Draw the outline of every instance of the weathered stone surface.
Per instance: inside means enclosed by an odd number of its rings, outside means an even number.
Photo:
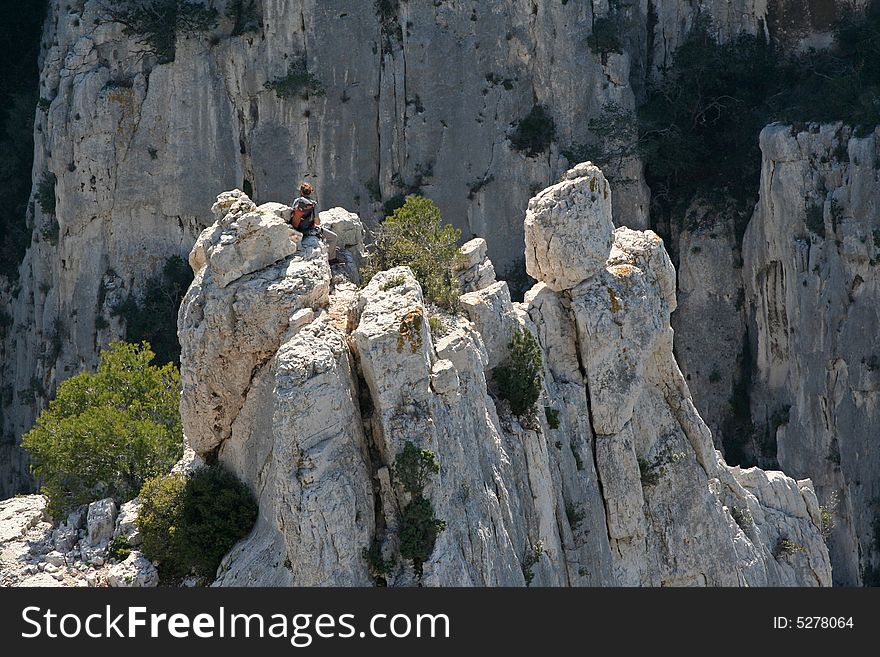
[[[133,550],[125,560],[110,567],[107,576],[109,587],[156,587],[159,583],[159,576],[156,567],[140,552]]]
[[[21,538],[32,528],[50,519],[46,510],[47,504],[47,499],[41,495],[35,496],[25,496],[13,498],[0,502],[0,543],[4,543]]]
[[[481,336],[489,357],[488,368],[493,369],[507,358],[509,344],[520,325],[512,305],[508,284],[503,280],[477,291],[465,294],[460,297],[462,310],[474,324]]]
[[[238,201],[211,227],[205,230],[197,242],[191,261],[198,265],[203,258],[217,285],[222,288],[246,275],[283,260],[297,251],[297,247],[303,236],[280,216],[283,212],[272,203],[249,210],[247,197],[242,194],[242,199]],[[199,255],[203,249],[204,255]]]
[[[179,328],[183,385],[181,411],[189,443],[197,453],[204,454],[215,448],[230,435],[232,424],[244,401],[243,396],[256,370],[276,352],[289,326],[290,317],[301,308],[321,308],[328,303],[330,271],[323,243],[313,240],[279,262],[273,261],[225,286],[216,283],[210,266],[198,270],[194,281],[181,304]],[[276,231],[271,222],[262,226],[267,231]]]
[[[720,40],[745,32],[815,45],[827,37],[827,18],[837,3],[820,2],[823,20],[779,0],[675,0],[627,5],[622,53],[594,54],[582,44],[597,19],[610,14],[608,2],[535,3],[530,0],[489,0],[475,8],[465,4],[410,3],[400,38],[380,44],[383,32],[373,3],[353,0],[312,5],[301,20],[298,4],[261,2],[261,33],[234,34],[233,23],[221,10],[220,25],[208,35],[178,39],[173,62],[155,66],[138,35],[125,34],[124,26],[103,21],[105,0],[51,0],[42,39],[39,95],[51,103],[35,115],[34,187],[48,171],[56,177],[57,216],[53,219],[36,204],[28,220],[36,229],[20,274],[21,294],[0,299],[13,321],[0,374],[13,391],[13,402],[4,409],[3,432],[18,437],[29,427],[61,379],[96,363],[99,348],[125,334],[124,320],[111,310],[131,293],[139,297],[149,277],[159,274],[168,256],[185,257],[211,218],[205,212],[218,190],[252,186],[255,198],[289,199],[299,177],[317,182],[320,207],[343,205],[356,210],[368,225],[382,217],[384,202],[417,186],[438,203],[445,217],[470,236],[489,237],[491,255],[503,273],[522,258],[522,210],[535,186],[548,185],[574,163],[561,154],[595,143],[589,124],[611,103],[632,111],[648,80],[658,75],[699,15],[709,15]],[[608,173],[628,182],[612,188],[617,225],[646,228],[649,197],[640,162],[627,157]],[[534,158],[511,147],[510,129],[537,104],[547,107],[556,125],[556,141]],[[281,98],[263,85],[285,75],[294,53],[303,53],[326,93],[305,100]],[[23,450],[4,442],[0,446],[0,498],[33,486]],[[61,321],[63,349],[50,362],[39,346],[49,343]],[[40,236],[58,220],[58,244]],[[468,44],[480,44],[479,57]]]
[[[87,525],[86,529],[88,542],[93,546],[96,546],[111,539],[114,533],[117,511],[117,506],[115,502],[111,497],[88,504]]]
[[[0,586],[56,587],[63,586],[75,587],[106,586],[110,568],[108,550],[109,540],[114,537],[113,524],[115,505],[111,499],[102,500],[80,508],[71,513],[66,521],[55,528],[46,512],[47,500],[43,495],[28,495],[0,502]],[[135,586],[156,585],[155,577],[133,577],[126,585]],[[139,562],[138,568],[145,573],[154,568]],[[129,564],[126,572],[132,572]]]
[[[243,378],[213,371],[204,351],[184,349],[184,380],[196,390],[213,373],[217,396],[240,400],[224,434],[207,441],[191,441],[216,416],[207,404],[184,416],[185,432],[199,454],[212,454],[250,485],[260,501],[260,516],[254,531],[223,559],[215,585],[367,585],[379,578],[390,586],[545,585],[829,585],[829,558],[819,531],[820,515],[810,481],[796,482],[782,474],[728,468],[716,450],[672,354],[671,312],[676,306],[674,269],[657,235],[620,228],[613,233],[601,267],[561,294],[540,280],[521,305],[512,303],[504,282],[462,296],[467,316],[439,318],[432,335],[420,286],[407,267],[380,272],[358,293],[333,279],[321,305],[308,285],[295,288],[312,302],[296,301],[295,290],[283,304],[256,290],[251,313],[262,315],[264,325],[285,327],[280,337],[260,342],[263,358]],[[510,335],[518,327],[537,335],[546,365],[537,415],[515,418],[489,395],[491,369],[505,358]],[[434,453],[440,470],[425,477],[421,493],[444,524],[429,557],[419,565],[399,557],[406,510],[415,493],[402,486],[397,461],[407,443]],[[202,343],[217,339],[209,334],[228,305],[200,306],[189,301],[181,313],[181,326],[200,326]],[[260,290],[282,285],[297,269],[311,270],[310,260],[297,253],[286,267],[271,265],[252,274]],[[221,289],[208,276],[196,279],[186,299],[239,289],[240,281]],[[371,545],[396,564],[384,573],[371,572],[361,552]],[[224,350],[240,359],[252,337],[245,331],[228,332]],[[560,232],[574,234],[583,217],[574,213],[558,216]],[[776,546],[783,540],[803,548],[781,554]],[[556,275],[545,259],[535,271]]]
[[[121,536],[126,538],[132,547],[138,547],[142,542],[142,537],[137,525],[137,520],[140,509],[140,502],[137,498],[121,505],[119,511],[116,522],[115,536]]]
[[[321,225],[333,231],[338,236],[340,248],[356,246],[362,246],[364,242],[365,231],[359,216],[340,207],[334,207],[319,213]]]
[[[588,162],[577,165],[566,173],[561,182],[544,190],[529,201],[525,222],[525,253],[526,269],[529,274],[555,291],[570,289],[592,277],[604,267],[612,245],[612,222],[610,186],[599,168]]]
[[[496,274],[493,264],[487,255],[487,242],[482,238],[476,238],[463,244],[459,250],[459,255],[453,262],[453,271],[459,280],[462,293],[473,292],[484,288],[494,283]]]
[[[764,431],[781,467],[791,475],[813,479],[820,502],[832,508],[836,497],[835,526],[829,536],[836,585],[857,585],[880,566],[880,549],[875,542],[876,510],[873,503],[880,495],[877,473],[880,468],[880,450],[875,437],[880,433],[880,354],[875,333],[880,323],[880,192],[877,180],[879,132],[856,138],[848,127],[837,124],[806,126],[801,130],[775,123],[761,131],[761,147],[763,155],[760,200],[744,237],[743,274],[754,349],[750,391],[752,423]]]

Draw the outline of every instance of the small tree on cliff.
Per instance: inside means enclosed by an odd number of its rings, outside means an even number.
[[[149,365],[154,356],[148,343],[135,344],[115,342],[102,352],[96,373],[83,372],[60,384],[57,396],[39,416],[33,429],[23,436],[22,444],[31,456],[33,473],[43,481],[42,490],[49,498],[49,509],[57,518],[79,505],[110,496],[124,502],[137,496],[145,480],[167,472],[182,455],[183,437],[179,412],[180,380],[178,370],[171,364],[159,367]]]
[[[363,280],[367,282],[375,273],[398,266],[409,266],[422,287],[426,299],[448,310],[456,310],[460,291],[458,281],[451,271],[452,263],[458,253],[458,242],[461,236],[461,231],[448,224],[443,224],[439,208],[430,200],[420,196],[412,195],[407,197],[402,207],[397,208],[378,228],[375,235],[375,242],[367,265],[362,271]]]

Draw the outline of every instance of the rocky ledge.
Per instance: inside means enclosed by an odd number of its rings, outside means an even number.
[[[363,230],[357,216],[337,208],[324,216],[344,238],[344,266],[330,268],[321,241],[290,239],[282,205],[255,205],[239,190],[221,195],[214,207],[217,222],[203,233],[189,258],[196,275],[178,316],[183,388],[181,408],[187,439],[199,456],[218,460],[244,480],[260,500],[257,528],[224,558],[216,585],[388,585],[392,586],[591,585],[830,585],[831,573],[817,501],[810,480],[795,481],[782,473],[728,467],[715,447],[673,356],[669,315],[675,307],[675,272],[661,240],[654,233],[612,228],[609,186],[599,168],[585,162],[531,200],[525,219],[527,268],[538,281],[521,304],[512,302],[506,282],[496,280],[482,240],[469,241],[457,266],[464,292],[459,315],[444,315],[425,302],[420,286],[407,267],[377,274],[362,290],[350,281],[363,248]],[[414,496],[392,473],[392,464],[408,443],[435,453],[440,470],[426,480],[422,494],[445,527],[420,568],[400,556],[403,515]],[[542,350],[544,377],[537,413],[518,419],[499,396],[493,370],[505,362],[514,333],[531,331]]]

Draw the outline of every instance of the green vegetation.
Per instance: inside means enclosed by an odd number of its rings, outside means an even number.
[[[387,576],[391,574],[396,564],[394,558],[385,559],[382,554],[380,545],[375,542],[368,548],[363,548],[362,552],[362,556],[367,563],[371,574],[373,577],[384,581]]]
[[[820,511],[821,525],[820,532],[826,542],[831,532],[834,529],[836,516],[840,501],[837,491],[833,491],[829,497],[825,505],[820,505]]]
[[[805,211],[805,225],[811,232],[824,239],[825,237],[824,208],[824,203],[815,203],[808,206]]]
[[[593,22],[592,31],[591,35],[587,38],[587,44],[593,53],[601,55],[604,59],[610,53],[617,53],[619,54],[623,52],[623,45],[621,39],[621,29],[619,17],[615,15],[597,18]]]
[[[311,96],[323,96],[325,92],[323,86],[318,78],[308,70],[306,61],[304,57],[295,57],[288,65],[288,69],[286,75],[267,82],[263,85],[266,89],[273,90],[279,98],[286,99],[298,96],[303,99],[307,99]]]
[[[22,444],[31,456],[33,473],[43,481],[42,491],[49,497],[50,510],[56,518],[82,504],[111,496],[122,502],[135,498],[146,479],[168,471],[182,454],[183,435],[179,413],[180,384],[179,375],[173,364],[158,368],[149,364],[154,355],[146,343],[139,345],[115,342],[102,352],[96,373],[83,372],[64,381],[59,387],[57,396],[39,416],[34,427],[22,438]]]
[[[565,508],[566,515],[570,528],[574,531],[578,528],[587,515],[585,513],[581,505],[574,505],[571,503],[566,503]]]
[[[131,554],[132,547],[128,538],[123,535],[117,535],[111,542],[109,546],[109,556],[118,561],[123,561]]]
[[[588,125],[592,139],[591,143],[574,145],[562,151],[562,155],[567,158],[571,165],[585,161],[591,161],[600,167],[613,188],[626,187],[634,183],[635,179],[624,175],[624,166],[639,154],[639,143],[638,122],[634,112],[626,109],[614,102],[610,102],[604,106],[600,114],[589,120]]]
[[[433,315],[428,317],[428,321],[429,327],[432,337],[437,338],[443,335],[446,329],[442,319],[438,316]]]
[[[526,329],[517,329],[510,344],[508,358],[493,371],[500,395],[509,402],[511,410],[516,416],[523,416],[532,413],[541,392],[543,380],[543,365],[540,347],[534,336]]]
[[[262,20],[257,0],[231,0],[227,6],[226,12],[226,16],[233,21],[232,36],[239,36],[251,32],[261,32]]]
[[[407,441],[402,451],[398,454],[392,467],[392,473],[396,482],[414,497],[403,510],[400,528],[400,557],[413,560],[417,575],[421,577],[423,563],[429,558],[439,534],[445,527],[445,522],[435,517],[432,503],[424,495],[424,489],[431,475],[439,472],[439,462],[432,451],[417,448],[412,442]]]
[[[701,18],[676,53],[659,82],[649,88],[647,99],[638,112],[638,149],[646,163],[646,178],[652,190],[652,212],[654,225],[685,216],[685,211],[695,197],[716,201],[732,199],[740,239],[756,200],[761,160],[757,136],[763,127],[776,119],[799,125],[804,121],[843,121],[862,133],[880,122],[880,33],[880,0],[873,0],[865,11],[846,11],[835,27],[833,49],[787,55],[760,37],[742,35],[723,44],[716,42],[709,22]],[[807,225],[813,233],[824,236],[818,208],[807,208]]]
[[[198,468],[190,477],[178,474],[157,477],[145,482],[140,496],[142,504],[137,523],[143,538],[142,550],[147,557],[159,564],[160,577],[167,583],[176,583],[191,574],[207,580],[212,580],[223,557],[236,543],[250,532],[257,519],[257,504],[247,486],[230,473],[218,466]]]
[[[406,441],[404,448],[398,455],[392,468],[394,479],[408,492],[414,495],[421,494],[431,475],[439,473],[439,462],[436,456],[432,451],[418,448],[410,441]]]
[[[404,204],[383,221],[375,231],[375,240],[366,264],[360,271],[365,285],[377,272],[400,266],[409,266],[422,288],[426,300],[446,310],[457,311],[460,291],[458,281],[452,272],[452,263],[458,252],[458,244],[461,234],[459,230],[443,222],[439,209],[430,199],[413,195],[406,197]]]
[[[773,555],[777,560],[784,557],[787,557],[799,552],[805,552],[805,547],[798,543],[792,541],[786,536],[780,536],[777,541],[773,553]]]
[[[577,470],[581,472],[584,468],[584,464],[582,459],[579,453],[574,446],[570,444],[570,449],[574,458]]]
[[[656,485],[665,473],[667,466],[677,463],[687,457],[686,452],[674,452],[669,445],[656,455],[652,462],[638,456],[637,460],[640,472],[640,478],[643,485],[650,486]]]
[[[543,543],[539,541],[530,547],[521,562],[521,566],[526,585],[528,588],[534,579],[534,575],[532,568],[537,564],[544,553]]]
[[[131,342],[148,341],[153,346],[158,363],[179,363],[180,347],[177,335],[177,316],[181,300],[193,279],[192,271],[187,263],[177,255],[167,259],[161,274],[149,278],[144,285],[140,300],[131,292],[125,301],[112,308],[112,314],[124,318],[126,327],[126,339]]]
[[[49,215],[54,215],[56,210],[56,195],[55,193],[56,177],[54,173],[46,171],[43,174],[38,184],[35,200],[40,207],[43,213]]]
[[[413,560],[417,574],[421,577],[423,564],[431,555],[438,535],[446,526],[445,521],[434,517],[433,506],[429,500],[422,495],[418,495],[406,506],[401,517],[400,540],[400,553],[402,558]]]
[[[545,417],[547,421],[549,428],[552,430],[558,429],[560,425],[559,418],[560,414],[558,410],[550,406],[545,406],[544,409],[545,413]]]
[[[118,0],[104,5],[110,21],[122,24],[126,35],[138,37],[138,42],[144,46],[147,51],[155,55],[159,64],[168,63],[174,60],[175,56],[176,41],[179,36],[187,37],[196,35],[212,29],[217,25],[218,14],[216,10],[199,3],[186,0]]]
[[[406,277],[401,274],[392,277],[382,283],[379,290],[387,291],[403,284],[406,282]]]
[[[547,151],[557,135],[555,124],[551,116],[543,106],[535,105],[528,114],[517,123],[510,139],[513,148],[518,151],[523,152],[529,157],[536,157]]]

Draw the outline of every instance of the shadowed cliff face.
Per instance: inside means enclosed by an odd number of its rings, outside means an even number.
[[[714,446],[673,357],[669,314],[675,307],[675,271],[657,235],[612,226],[610,188],[599,168],[585,162],[529,201],[525,227],[528,270],[540,280],[521,303],[511,302],[506,282],[495,282],[481,239],[464,246],[462,316],[442,315],[425,303],[419,284],[406,266],[379,273],[360,291],[327,262],[324,245],[308,237],[293,253],[276,205],[256,206],[238,191],[222,195],[215,207],[218,222],[204,232],[191,256],[196,278],[181,307],[179,326],[182,349],[182,413],[188,441],[199,455],[219,460],[248,483],[260,501],[260,518],[254,532],[226,555],[217,585],[369,585],[378,580],[391,586],[590,585],[830,585],[831,573],[816,498],[809,480],[796,481],[779,472],[727,467]],[[498,394],[497,368],[507,361],[512,337],[520,330],[534,335],[541,351],[543,376],[537,409],[517,418]],[[414,504],[444,525],[417,563],[406,556],[412,553]],[[407,481],[401,461],[409,445],[430,452],[437,467],[422,476],[417,488]],[[572,258],[585,265],[564,281],[555,275]],[[348,248],[358,254],[361,244],[355,238]]]

